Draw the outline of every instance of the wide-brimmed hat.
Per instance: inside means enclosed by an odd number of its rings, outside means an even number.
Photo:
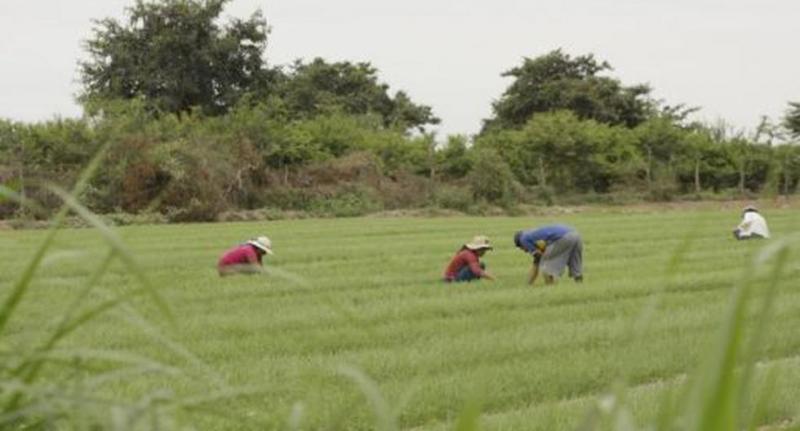
[[[247,244],[253,245],[253,246],[258,248],[266,253],[270,255],[275,254],[272,250],[272,246],[271,241],[268,237],[264,236],[260,236],[255,238],[254,238],[247,241]]]
[[[494,248],[490,244],[488,237],[482,235],[478,235],[473,238],[471,242],[464,244],[465,247],[471,250],[475,250],[488,249],[490,250]]]
[[[750,212],[759,212],[757,207],[753,205],[748,205],[743,209],[743,213]]]

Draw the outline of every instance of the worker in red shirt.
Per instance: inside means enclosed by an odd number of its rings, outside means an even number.
[[[484,255],[486,251],[494,249],[490,244],[489,239],[485,236],[475,236],[471,242],[464,244],[450,262],[445,271],[444,280],[447,282],[461,282],[482,279],[495,280],[485,269],[485,264],[480,262],[480,258]]]
[[[266,254],[273,255],[271,242],[269,238],[265,236],[261,236],[250,240],[225,252],[218,262],[218,271],[220,276],[225,276],[240,273],[250,274],[263,272],[262,257]]]

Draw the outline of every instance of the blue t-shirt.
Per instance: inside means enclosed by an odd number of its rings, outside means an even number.
[[[524,231],[520,237],[520,242],[522,246],[527,252],[532,253],[537,250],[537,244],[539,250],[543,250],[547,246],[560,239],[568,233],[574,230],[574,229],[568,226],[556,224],[558,225],[549,225],[533,230]]]

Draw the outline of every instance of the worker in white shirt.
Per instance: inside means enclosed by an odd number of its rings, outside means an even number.
[[[757,208],[753,206],[747,206],[743,211],[742,221],[733,232],[734,236],[737,240],[742,240],[758,238],[770,238],[769,230],[765,218],[759,213]]]

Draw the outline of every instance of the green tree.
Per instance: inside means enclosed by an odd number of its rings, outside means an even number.
[[[580,119],[592,119],[602,123],[633,127],[644,121],[650,116],[654,104],[648,97],[650,90],[646,85],[623,86],[618,79],[599,75],[603,72],[611,70],[611,66],[605,62],[598,62],[592,54],[574,57],[564,53],[559,49],[534,59],[525,58],[522,65],[504,72],[502,76],[515,79],[499,100],[493,104],[494,116],[484,122],[484,131],[495,128],[521,127],[535,114],[564,109],[573,111]]]
[[[789,143],[775,146],[773,151],[774,165],[778,179],[777,183],[778,189],[778,193],[788,196],[793,191],[797,189],[798,182],[800,182],[800,146]]]
[[[288,73],[281,81],[279,92],[289,112],[296,118],[308,118],[337,111],[347,114],[360,115],[378,115],[384,127],[406,131],[412,128],[423,130],[426,125],[438,124],[440,120],[434,116],[430,107],[413,103],[406,93],[399,91],[391,97],[388,84],[379,82],[376,69],[368,63],[359,63],[343,62],[329,63],[319,57],[308,63],[299,60],[294,63]]]
[[[348,125],[343,123],[337,124],[324,116],[317,121],[287,121],[285,107],[281,100],[274,98],[265,103],[251,104],[240,104],[229,114],[221,118],[225,122],[221,127],[232,131],[234,139],[250,143],[257,153],[260,159],[252,165],[253,169],[264,168],[277,170],[282,173],[284,183],[288,183],[290,167],[328,158],[331,152],[337,153],[346,150],[343,146],[352,144],[343,131],[348,132]],[[319,137],[327,131],[331,133],[324,142]],[[328,145],[327,151],[323,146]]]
[[[637,163],[633,137],[627,129],[609,126],[592,120],[580,120],[572,111],[559,111],[533,117],[520,132],[522,138],[520,143],[529,149],[521,152],[526,161],[524,169],[531,172],[537,172],[536,178],[539,185],[547,185],[563,191],[584,191],[607,192],[614,182],[622,180],[631,173]]]
[[[3,119],[0,119],[0,184],[13,190],[25,197],[25,177],[24,148],[22,144],[22,132],[23,126],[18,123]],[[21,211],[24,207],[19,205],[12,200],[8,200],[0,197],[0,219],[10,216]]]
[[[634,176],[637,168],[640,164],[636,151],[634,134],[628,128],[611,126],[591,120],[581,120],[572,111],[558,111],[533,116],[522,130],[500,130],[483,135],[475,145],[479,147],[489,147],[498,152],[507,162],[519,181],[524,184],[552,187],[560,191],[586,191],[607,192],[615,182],[625,182]]]
[[[248,20],[234,19],[224,25],[218,24],[218,18],[228,0],[162,0],[150,2],[137,0],[134,6],[127,9],[127,18],[122,22],[109,17],[95,22],[93,36],[84,44],[89,58],[79,64],[83,88],[81,98],[85,103],[95,99],[124,99],[143,98],[151,110],[175,113],[187,112],[199,106],[205,113],[218,114],[226,112],[247,92],[264,91],[274,73],[266,69],[262,54],[265,48],[269,29],[260,11],[256,11]]]
[[[684,174],[688,173],[691,178],[694,192],[699,194],[703,189],[703,174],[707,174],[711,169],[711,165],[713,158],[713,152],[714,144],[709,135],[698,129],[687,134],[684,141],[683,150],[683,162],[682,170]]]
[[[488,148],[481,148],[473,152],[474,162],[468,178],[475,198],[484,200],[491,203],[496,203],[508,206],[513,203],[515,184],[515,180],[514,175],[508,165],[498,153],[494,149]]]
[[[674,176],[675,163],[683,151],[683,147],[687,131],[674,124],[673,119],[669,117],[659,116],[650,119],[636,127],[634,131],[636,138],[636,144],[643,160],[644,176],[650,188],[656,179],[657,172],[664,171],[668,180]]]
[[[447,179],[457,179],[462,178],[468,174],[472,166],[473,160],[470,156],[468,144],[468,138],[464,135],[449,135],[443,148],[437,150],[437,161],[438,169],[442,176]]]
[[[800,138],[800,102],[789,102],[789,108],[785,116],[784,121],[784,126],[789,130],[793,137]]]

